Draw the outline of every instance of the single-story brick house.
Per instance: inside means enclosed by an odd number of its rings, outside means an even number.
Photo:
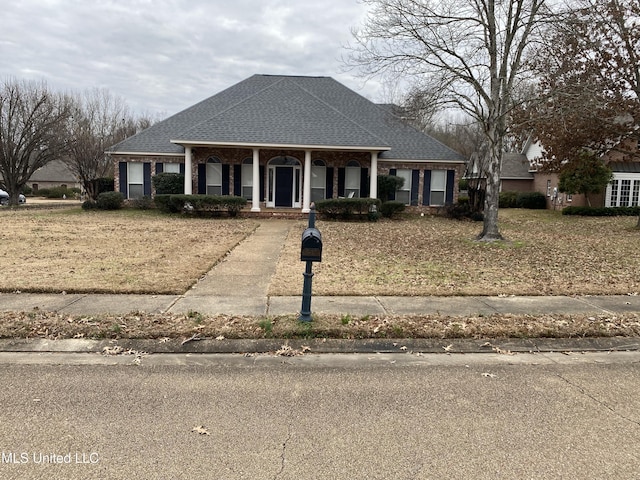
[[[377,197],[377,175],[390,174],[405,177],[405,185],[395,198],[422,210],[457,201],[457,185],[465,164],[462,156],[431,137],[410,126],[389,107],[375,104],[329,77],[255,75],[219,93],[166,119],[110,148],[108,153],[114,161],[115,188],[129,198],[153,194],[151,177],[162,172],[182,172],[185,176],[185,194],[237,195],[248,198],[253,212],[265,208],[293,208],[308,212],[312,202],[329,197]]]

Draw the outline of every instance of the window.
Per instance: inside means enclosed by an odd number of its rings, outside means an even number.
[[[628,206],[629,204],[631,188],[631,180],[625,179],[627,180],[621,180],[620,193],[620,206]]]
[[[615,179],[611,181],[610,187],[611,189],[609,206],[613,207],[618,206],[618,195],[619,181]]]
[[[311,201],[316,202],[325,199],[326,179],[326,166],[324,160],[314,160],[311,169]]]
[[[253,190],[253,158],[246,158],[243,162],[241,169],[241,196],[248,200],[252,200]]]
[[[180,164],[178,163],[164,163],[163,166],[163,172],[166,173],[180,173]]]
[[[211,157],[207,160],[206,169],[206,195],[222,195],[222,166],[221,161],[217,158]]]
[[[634,183],[633,192],[631,202],[631,206],[638,206],[640,202],[640,179],[636,179]]]
[[[547,193],[547,197],[551,197],[552,192],[551,185],[551,180],[547,180],[547,184],[546,189]]]
[[[447,173],[445,170],[433,170],[431,173],[431,191],[429,205],[440,206],[445,204],[446,187],[446,183]]]
[[[141,198],[144,196],[144,180],[143,163],[137,162],[131,162],[127,164],[128,198],[132,199]]]
[[[405,204],[406,205],[410,205],[411,195],[411,189],[412,171],[408,169],[398,169],[396,172],[396,176],[404,179],[403,186],[398,189],[395,196],[396,200]]]
[[[356,198],[360,197],[360,174],[361,176],[360,167],[357,161],[349,161],[345,169],[345,196],[349,198]]]

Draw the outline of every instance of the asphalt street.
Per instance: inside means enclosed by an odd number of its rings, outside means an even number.
[[[209,355],[187,354],[119,355],[4,352],[0,354],[0,479],[356,479],[432,479],[436,478],[509,479],[531,478],[630,479],[640,477],[640,352],[501,354],[369,354],[280,356],[270,355]]]

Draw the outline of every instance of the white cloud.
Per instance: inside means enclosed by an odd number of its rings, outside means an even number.
[[[269,0],[111,0],[96,2],[81,0],[21,0],[3,8],[3,27],[0,31],[0,76],[44,80],[52,87],[61,90],[82,90],[95,87],[107,88],[111,93],[123,97],[133,109],[140,112],[172,114],[257,73],[331,76],[376,101],[380,91],[376,83],[365,84],[362,80],[342,71],[341,58],[345,53],[341,47],[350,40],[350,28],[359,25],[365,15],[365,7],[356,0],[327,0],[320,2]]]

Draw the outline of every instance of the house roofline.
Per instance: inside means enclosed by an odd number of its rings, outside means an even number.
[[[181,157],[185,156],[184,152],[177,153],[155,152],[145,152],[123,151],[107,151],[104,153],[111,155],[124,155],[147,156],[164,156]]]
[[[271,149],[290,149],[303,150],[326,151],[338,150],[345,151],[364,151],[368,152],[375,151],[387,151],[392,148],[388,146],[355,146],[333,145],[316,145],[273,143],[274,144],[243,142],[216,142],[198,141],[182,140],[176,139],[169,142],[179,145],[196,147],[201,146],[214,146],[225,147],[248,148]]]
[[[465,160],[458,160],[454,159],[448,160],[424,159],[419,159],[397,158],[379,158],[378,161],[380,163],[388,162],[397,163],[403,163],[401,162],[410,163],[434,163],[449,164],[453,163],[458,164],[466,164]]]

